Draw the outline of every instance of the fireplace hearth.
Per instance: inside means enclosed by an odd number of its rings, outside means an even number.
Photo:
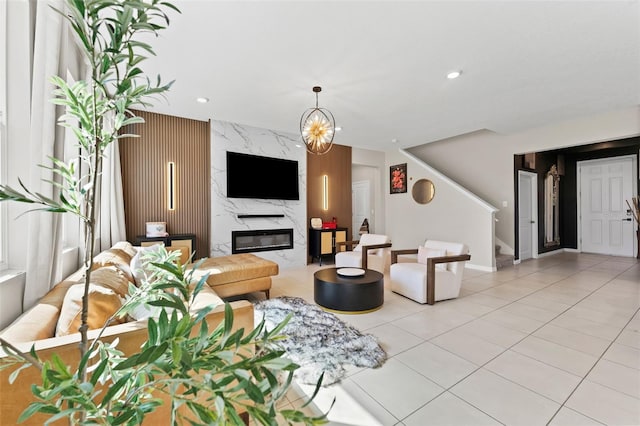
[[[232,231],[232,254],[278,250],[293,249],[293,228],[288,229],[266,229],[260,230]]]

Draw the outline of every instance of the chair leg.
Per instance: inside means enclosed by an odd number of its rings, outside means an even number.
[[[432,305],[435,303],[435,264],[427,265],[427,304]]]
[[[266,299],[269,299],[270,297],[270,290],[268,289],[266,290],[264,290],[266,297]]]

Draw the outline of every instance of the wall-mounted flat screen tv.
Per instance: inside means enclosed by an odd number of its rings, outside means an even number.
[[[298,162],[294,160],[275,158],[227,151],[227,197],[234,198],[276,199],[287,200],[299,200],[298,169]]]

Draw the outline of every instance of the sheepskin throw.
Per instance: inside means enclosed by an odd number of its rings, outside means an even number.
[[[271,329],[284,320],[289,313],[293,313],[292,318],[281,332],[286,338],[278,342],[286,352],[287,357],[301,366],[295,373],[295,379],[304,384],[316,384],[319,377],[324,371],[323,387],[339,381],[345,376],[345,365],[376,368],[382,365],[386,359],[386,354],[373,335],[364,335],[355,328],[345,323],[333,314],[325,311],[319,307],[308,303],[302,298],[285,296],[257,302],[254,306],[256,324],[265,318],[266,328]]]

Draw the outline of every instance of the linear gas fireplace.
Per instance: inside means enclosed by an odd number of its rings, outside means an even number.
[[[265,230],[232,231],[232,254],[241,253],[278,250],[289,249],[293,249],[293,229],[269,229]]]

